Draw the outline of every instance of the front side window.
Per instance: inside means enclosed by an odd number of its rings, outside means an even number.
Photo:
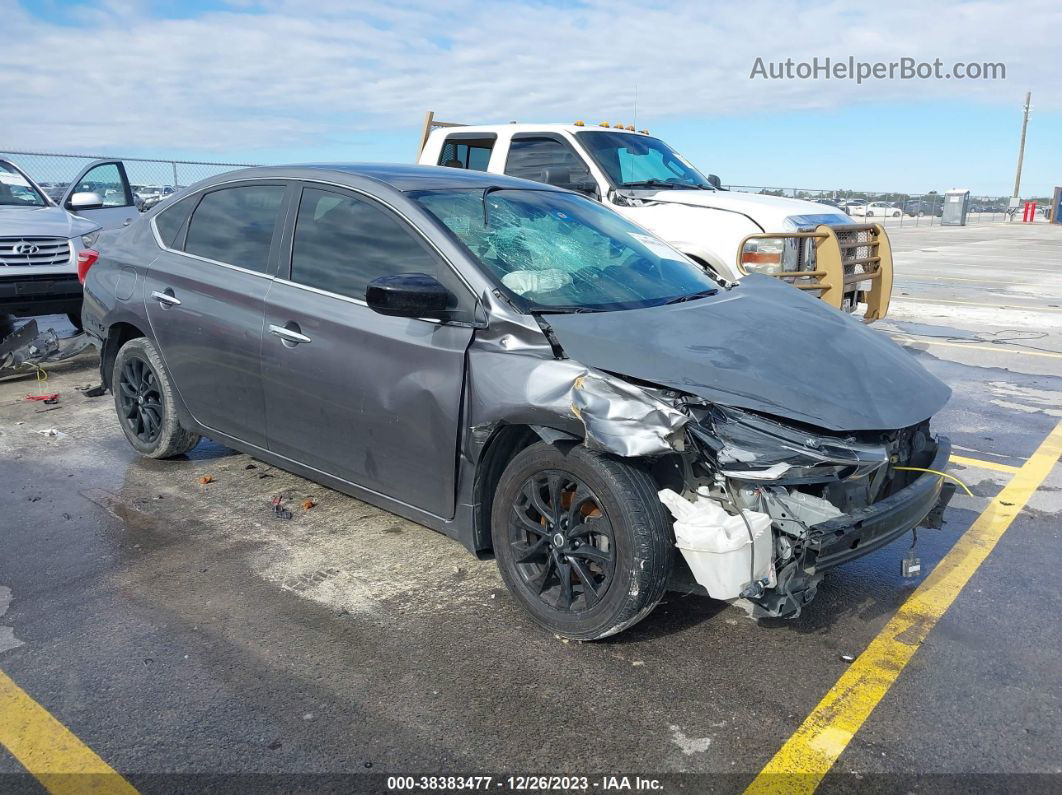
[[[424,191],[412,195],[461,241],[489,275],[528,305],[528,309],[568,311],[630,309],[695,297],[719,287],[705,271],[673,248],[596,202],[581,196],[549,190],[478,190]]]
[[[415,272],[440,278],[438,261],[394,214],[371,201],[320,189],[305,188],[300,202],[292,248],[291,281],[364,301],[367,283],[379,277]]]
[[[270,246],[286,187],[278,185],[253,185],[225,188],[207,193],[201,199],[190,220],[184,250],[188,253],[262,273],[267,272]]]
[[[583,131],[576,133],[577,139],[587,150],[594,160],[608,176],[613,185],[622,188],[674,188],[685,189],[712,188],[707,179],[684,158],[661,140],[639,134],[598,131]]]
[[[574,185],[585,186],[593,186],[593,178],[585,164],[569,145],[553,138],[517,138],[512,140],[505,167],[505,174],[512,176],[567,188]]]
[[[105,163],[89,170],[79,182],[74,192],[90,192],[98,194],[101,198],[104,207],[120,207],[132,205],[132,200],[127,189],[127,185],[117,164],[113,163]]]
[[[25,207],[29,206],[40,207],[47,206],[47,201],[33,186],[29,180],[17,169],[6,163],[0,161],[0,206],[10,206]]]
[[[481,139],[471,139],[459,136],[455,136],[445,140],[437,165],[481,171],[487,171],[488,165],[495,140],[493,136]]]

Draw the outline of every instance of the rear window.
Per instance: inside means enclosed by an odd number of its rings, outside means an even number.
[[[493,136],[479,139],[471,139],[464,137],[451,137],[445,141],[437,165],[481,171],[486,171],[494,144],[496,139]]]
[[[268,271],[268,258],[271,241],[286,189],[280,185],[253,185],[220,189],[206,194],[195,209],[190,221],[184,250],[188,253],[262,273]]]
[[[175,249],[179,233],[194,206],[195,202],[189,199],[184,199],[170,206],[155,216],[155,223],[160,239],[165,246]]]

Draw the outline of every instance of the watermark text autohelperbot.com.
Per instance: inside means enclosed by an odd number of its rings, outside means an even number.
[[[765,60],[760,56],[754,60],[749,79],[779,80],[853,80],[857,83],[872,80],[946,80],[950,79],[969,80],[1006,80],[1006,65],[1001,62],[955,62],[947,65],[939,58],[929,61],[921,61],[915,58],[905,57],[892,61],[860,61],[850,56],[840,59],[815,57],[809,60],[797,61],[791,58],[780,61]]]

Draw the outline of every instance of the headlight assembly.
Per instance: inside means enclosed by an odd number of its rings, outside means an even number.
[[[82,236],[81,237],[81,242],[85,248],[92,248],[100,234],[100,230],[95,231]]]
[[[786,240],[780,237],[776,238],[761,237],[749,239],[745,241],[739,254],[739,270],[743,273],[775,274],[784,271],[783,264],[786,252]]]

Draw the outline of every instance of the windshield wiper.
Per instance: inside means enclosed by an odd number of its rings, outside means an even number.
[[[532,313],[539,314],[566,314],[597,313],[609,311],[608,310],[583,306],[552,306],[548,307],[536,307],[531,310]]]
[[[709,186],[704,186],[693,183],[672,182],[658,179],[649,179],[640,181],[623,183],[620,187],[625,188],[638,188],[649,187],[673,189],[683,189],[714,190]]]
[[[671,305],[698,299],[715,295],[719,292],[719,288],[712,288],[702,291],[677,297],[664,302],[659,305]]]

